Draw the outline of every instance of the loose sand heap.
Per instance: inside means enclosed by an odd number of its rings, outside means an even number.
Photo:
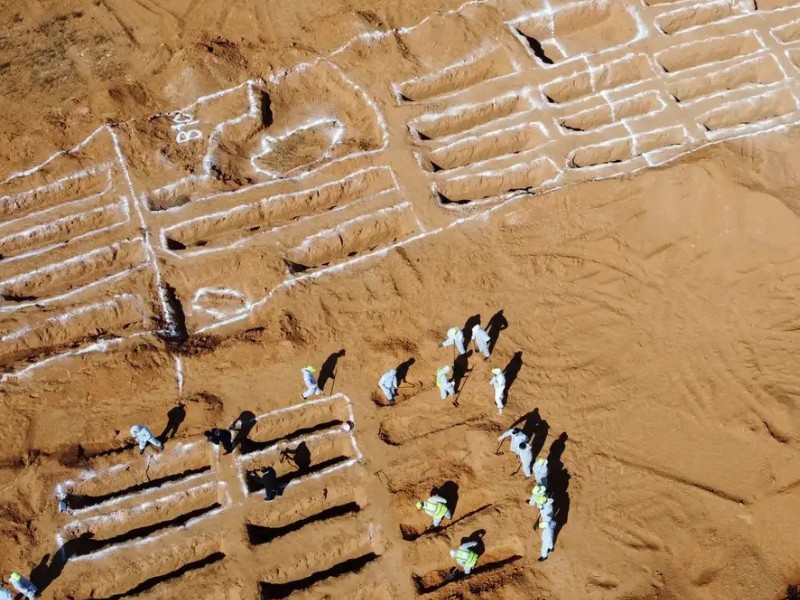
[[[2,10],[0,169],[0,461],[0,575],[20,571],[52,599],[411,599],[783,599],[800,580],[800,383],[796,359],[800,350],[800,157],[800,1],[479,0],[457,3],[99,0],[24,4]],[[548,459],[559,530],[553,555],[541,563],[528,482],[511,452],[496,455],[497,436],[517,422],[531,435],[535,454]],[[455,357],[438,346],[449,327],[487,326],[496,340],[491,359],[461,359],[457,404],[439,400],[433,373]],[[449,550],[482,534],[481,558],[471,577],[448,580]],[[242,417],[246,425],[230,455],[207,442],[202,432]],[[413,505],[437,490],[454,512],[438,531]],[[139,422],[168,439],[162,453],[133,449],[128,430]],[[406,371],[398,402],[389,406],[376,387],[381,373],[400,364]],[[253,474],[271,465],[288,488],[268,504]],[[509,386],[506,410],[498,416],[489,382],[494,367],[504,368]],[[315,364],[325,394],[304,402],[300,368]],[[69,493],[70,512],[58,512],[58,494]]]

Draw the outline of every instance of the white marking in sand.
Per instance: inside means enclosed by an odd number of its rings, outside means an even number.
[[[216,318],[225,318],[250,310],[250,303],[247,299],[244,294],[232,288],[219,288],[201,287],[195,293],[192,302],[192,307],[195,312],[205,312]],[[241,307],[226,311],[204,306],[200,303],[206,298],[210,298],[212,302],[216,296],[221,299],[232,298],[241,302]]]
[[[661,68],[662,71],[666,71],[662,64],[660,57],[668,53],[672,53],[680,50],[684,48],[696,47],[699,52],[723,41],[737,39],[746,40],[748,37],[757,42],[760,47],[756,50],[752,51],[749,58],[753,57],[755,53],[761,52],[766,49],[766,45],[754,29],[723,36],[716,36],[672,45],[667,49],[659,51],[653,53],[652,57]],[[696,71],[702,69],[706,69],[713,65],[717,65],[731,63],[740,59],[741,54],[732,58],[720,59],[716,59],[697,65],[670,70],[667,74],[671,77],[679,74],[682,76]]]
[[[69,150],[64,150],[58,151],[42,162],[26,170],[17,172],[10,175],[0,183],[5,184],[17,178],[27,176],[42,170],[48,164],[57,158],[64,155],[71,154],[75,154],[91,142],[97,134],[106,129],[107,125],[102,125],[95,130],[86,138],[76,146]]]
[[[74,317],[119,306],[123,302],[133,302],[137,303],[143,318],[143,323],[146,322],[144,301],[140,295],[136,294],[120,294],[109,300],[101,302],[94,303],[72,309],[54,317],[48,318],[34,325],[26,325],[12,332],[6,334],[0,337],[0,342],[9,342],[19,338],[33,331],[43,328],[47,328],[51,324],[59,323],[64,324]]]
[[[168,332],[174,334],[176,325],[174,314],[167,300],[167,292],[161,276],[161,271],[151,238],[150,230],[147,222],[144,217],[140,204],[137,200],[135,188],[132,180],[116,134],[110,127],[108,132],[111,134],[119,163],[123,171],[131,196],[131,200],[136,210],[137,217],[144,239],[144,245],[154,273],[157,290]]]
[[[191,482],[205,478],[209,478],[214,474],[213,470],[189,476],[178,481],[168,483],[146,490],[127,494],[81,509],[73,510],[72,514],[77,515],[91,513],[137,498],[169,490],[183,486]]]
[[[27,229],[6,235],[0,238],[0,247],[6,244],[13,243],[16,239],[25,240],[29,240],[38,236],[42,236],[48,233],[69,233],[63,228],[78,219],[89,219],[97,216],[101,216],[107,213],[112,214],[120,210],[119,206],[111,205],[109,206],[102,206],[85,212],[72,215],[68,215],[52,221],[33,226]]]
[[[70,298],[80,295],[87,291],[110,283],[114,283],[130,277],[132,275],[142,271],[149,267],[147,263],[142,263],[133,267],[124,269],[116,273],[103,277],[92,282],[61,294],[42,299],[37,299],[25,302],[21,302],[6,306],[0,306],[0,313],[13,312],[34,306],[46,306]]]
[[[264,136],[261,142],[261,152],[251,156],[250,162],[253,169],[272,178],[278,178],[287,176],[299,170],[306,170],[329,159],[336,145],[343,139],[345,130],[344,125],[336,118],[329,117],[312,119],[301,125],[291,129],[279,136]],[[321,156],[305,164],[290,169],[283,173],[259,167],[256,162],[274,151],[275,146],[285,139],[302,132],[321,127],[327,125],[331,129],[328,133],[329,141],[329,146]]]
[[[256,202],[236,206],[226,210],[194,217],[161,230],[163,248],[167,247],[166,239],[174,230],[180,230],[188,225],[205,221],[224,220],[227,216],[239,213],[246,213],[258,208],[260,212],[273,205],[278,205],[286,199],[301,197],[305,195],[315,195],[340,186],[344,187],[355,180],[357,176],[366,173],[376,173],[383,171],[391,176],[392,172],[388,167],[370,167],[353,172],[344,178],[307,189],[267,197]],[[274,233],[282,229],[295,226],[299,223],[345,209],[358,203],[375,199],[385,193],[397,190],[393,182],[391,186],[382,185],[383,189],[378,193],[364,195],[349,203],[299,218],[257,233],[257,237]],[[239,247],[250,242],[254,236],[243,230],[245,237],[225,245],[209,248],[200,248],[178,252],[170,250],[165,251],[177,257],[192,256],[228,250]],[[370,188],[374,183],[364,183],[364,187]],[[343,190],[348,193],[343,195],[352,195],[351,191]]]
[[[446,77],[461,69],[475,64],[487,57],[492,53],[499,50],[505,52],[500,45],[483,45],[464,58],[439,69],[420,76],[411,78],[398,83],[392,83],[392,88],[398,101],[403,103],[403,88],[409,85],[433,81],[440,77]],[[453,91],[435,94],[421,101],[428,102],[434,98],[444,98],[458,94],[485,81],[489,81],[503,78],[521,71],[521,66],[510,59],[513,67],[511,73],[493,76],[474,84]],[[412,98],[408,100],[415,102]]]
[[[103,164],[107,180],[105,188],[99,192],[86,197],[80,198],[63,203],[57,204],[51,207],[30,213],[24,215],[16,218],[5,220],[0,224],[0,228],[5,229],[20,221],[29,220],[38,222],[42,221],[44,216],[50,213],[58,211],[62,211],[67,208],[76,208],[85,204],[89,204],[99,199],[110,191],[113,185],[111,171],[107,168],[108,163]],[[34,195],[44,188],[36,188],[38,189],[10,196],[0,197],[0,201],[4,204],[10,202],[14,202],[14,198],[27,195]],[[63,178],[61,183],[69,178]],[[83,174],[88,174],[88,171],[84,171]],[[58,182],[49,185],[54,186]]]
[[[92,553],[71,558],[70,561],[75,562],[87,560],[95,560],[104,558],[121,550],[131,548],[139,547],[147,545],[157,541],[171,534],[176,530],[186,530],[191,528],[204,521],[216,516],[229,509],[232,505],[229,502],[226,506],[222,506],[206,514],[194,518],[179,526],[170,528],[166,531],[159,534],[149,536],[141,539],[114,545],[104,549]]]
[[[158,508],[172,504],[178,504],[181,499],[195,495],[211,489],[219,488],[227,486],[224,482],[211,481],[200,485],[183,490],[149,501],[131,507],[127,509],[118,509],[111,512],[73,521],[64,526],[62,530],[65,534],[73,536],[82,529],[89,530],[96,527],[112,523],[123,523],[138,515],[147,513],[154,507],[158,513]]]
[[[73,245],[80,241],[92,238],[111,231],[119,229],[125,226],[126,222],[122,221],[106,227],[98,228],[78,236],[72,237],[66,241],[54,243],[46,246],[41,247],[35,250],[9,257],[3,260],[6,263],[11,263],[29,258],[46,254],[54,250],[67,247],[71,244]]]
[[[175,366],[176,378],[176,382],[179,395],[183,393],[184,381],[184,374],[182,358],[176,355],[173,355]]]
[[[321,230],[303,239],[299,246],[295,246],[294,250],[301,251],[306,251],[317,239],[335,236],[340,234],[346,230],[349,226],[379,218],[393,212],[396,212],[411,208],[411,203],[406,201],[393,206],[387,207],[374,212],[365,214],[339,223],[333,227]]]

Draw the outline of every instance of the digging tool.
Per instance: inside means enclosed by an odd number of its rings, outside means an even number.
[[[503,441],[502,439],[499,443],[497,448],[495,452],[495,455],[504,455],[504,452],[499,449],[502,447]]]
[[[452,567],[445,575],[445,580],[449,582],[453,580],[456,576],[458,571],[457,567]]]

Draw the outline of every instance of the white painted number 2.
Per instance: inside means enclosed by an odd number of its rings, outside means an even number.
[[[176,139],[177,143],[181,144],[201,139],[203,137],[200,129],[185,129],[190,126],[198,123],[198,121],[190,114],[179,112],[174,115],[172,119],[174,123],[171,128],[176,131]]]

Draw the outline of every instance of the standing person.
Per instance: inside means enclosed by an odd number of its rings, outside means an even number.
[[[163,449],[163,444],[159,439],[155,437],[149,428],[143,425],[133,425],[130,431],[131,435],[136,441],[138,443],[140,456],[144,453],[145,447],[150,444],[161,450]]]
[[[441,399],[444,400],[449,396],[455,394],[455,382],[449,379],[449,375],[452,370],[450,366],[446,365],[437,370],[436,375],[436,384],[440,391]]]
[[[58,501],[58,509],[59,513],[67,513],[70,511],[69,500],[69,489],[64,489],[59,486],[56,492],[56,498]]]
[[[472,329],[472,338],[478,351],[484,355],[484,360],[488,360],[490,357],[490,352],[489,345],[491,341],[491,338],[487,332],[477,323]]]
[[[278,481],[276,473],[273,467],[266,467],[260,476],[260,482],[263,486],[265,491],[265,501],[272,502],[277,495],[282,495],[285,488],[285,486]]]
[[[450,550],[450,555],[455,559],[457,564],[464,570],[465,575],[469,575],[479,559],[479,554],[471,549],[478,545],[478,541],[471,541],[461,544],[456,550]]]
[[[518,453],[520,444],[523,443],[527,443],[529,439],[528,435],[523,431],[517,427],[513,427],[502,434],[498,437],[499,444],[502,445],[503,440],[507,438],[511,438],[510,445],[511,452]]]
[[[394,404],[398,386],[397,374],[396,369],[391,369],[382,375],[379,381],[379,387],[383,392],[390,404]]]
[[[14,600],[15,596],[14,594],[4,587],[5,586],[0,585],[0,600]]]
[[[503,402],[506,384],[506,379],[501,368],[492,368],[492,376],[490,380],[490,384],[494,389],[494,399],[498,410],[498,414],[502,414],[503,408]]]
[[[552,511],[548,516],[543,512],[540,513],[539,527],[541,536],[541,545],[539,562],[543,562],[554,548],[555,531],[556,525],[555,521],[552,517]],[[548,501],[552,504],[552,499]]]
[[[517,454],[521,463],[522,468],[526,478],[530,478],[532,475],[532,471],[533,455],[530,443],[526,442],[520,442],[518,449]]]
[[[457,327],[453,327],[448,330],[446,340],[438,345],[441,347],[447,347],[452,345],[456,346],[459,355],[465,354],[466,350],[464,342],[464,335],[462,330]]]
[[[451,519],[452,517],[451,513],[447,505],[446,499],[438,495],[433,495],[426,500],[417,502],[416,505],[417,509],[425,511],[432,519],[432,527],[436,528],[440,526],[441,522],[444,518]]]
[[[313,395],[318,395],[323,393],[318,385],[314,374],[316,370],[313,366],[309,365],[301,369],[304,383],[307,387],[306,391],[301,394],[304,399],[306,399]]]
[[[547,488],[548,467],[548,462],[546,458],[538,458],[535,462],[533,466],[533,470],[534,476],[538,484],[539,484],[545,488]]]
[[[552,500],[549,496],[546,489],[543,485],[536,483],[533,488],[528,503],[532,506],[536,506],[541,512],[544,506],[549,503],[550,508],[552,509]]]
[[[17,592],[21,593],[26,598],[30,600],[34,599],[38,592],[37,587],[28,579],[15,572],[10,575],[10,582]]]

